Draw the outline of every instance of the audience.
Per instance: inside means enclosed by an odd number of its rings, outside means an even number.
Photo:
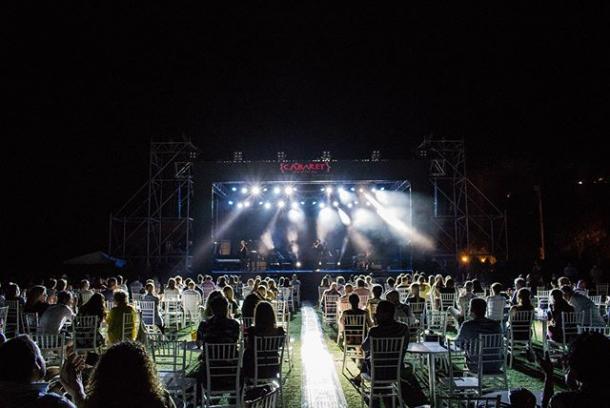
[[[160,298],[155,294],[155,288],[153,283],[147,282],[145,286],[145,293],[141,300],[148,302],[154,302],[154,316],[149,317],[154,319],[154,324],[158,327],[161,333],[165,333],[164,320],[160,314],[159,311]],[[145,320],[144,323],[150,326],[153,322]],[[144,319],[149,319],[148,314]]]
[[[473,284],[471,281],[467,281],[464,285],[464,292],[458,298],[457,302],[458,308],[453,307],[449,307],[447,311],[457,322],[461,325],[469,313],[470,301],[476,297],[473,292]]]
[[[563,297],[574,310],[577,313],[583,314],[583,326],[604,326],[606,325],[601,315],[599,307],[588,297],[580,293],[575,292],[571,286],[561,286],[561,292],[563,293]]]
[[[264,301],[260,301],[255,308],[254,325],[246,329],[246,340],[245,349],[243,357],[243,362],[244,376],[250,378],[254,378],[254,359],[255,337],[285,336],[285,330],[281,327],[277,327],[275,311],[271,303]],[[263,378],[273,378],[279,373],[279,367],[267,366],[259,369],[258,377]]]
[[[25,313],[36,313],[40,317],[46,309],[50,306],[47,302],[46,287],[39,285],[34,286],[27,290],[27,299],[24,306],[23,311]]]
[[[226,298],[222,296],[214,296],[209,302],[212,316],[206,320],[201,322],[197,330],[197,341],[199,345],[203,347],[207,343],[235,343],[239,339],[240,325],[237,321],[229,317],[228,306],[228,302]]]
[[[561,343],[563,342],[563,331],[562,312],[574,312],[574,308],[565,301],[562,294],[562,291],[558,289],[554,289],[550,291],[549,298],[549,309],[547,313],[548,317],[547,332],[547,336],[550,340]]]

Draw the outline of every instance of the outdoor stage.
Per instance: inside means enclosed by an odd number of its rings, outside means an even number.
[[[410,271],[419,250],[426,249],[421,245],[429,224],[425,222],[431,209],[431,187],[426,176],[426,166],[424,161],[319,160],[307,162],[202,162],[195,165],[195,173],[198,187],[193,201],[196,214],[193,267],[193,272],[230,273],[268,273],[275,274],[338,273],[349,274],[370,269],[374,271]],[[414,204],[413,193],[418,195],[418,202]]]

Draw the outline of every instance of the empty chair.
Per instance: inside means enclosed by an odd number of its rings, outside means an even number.
[[[204,355],[205,376],[202,385],[202,399],[204,407],[239,406],[241,399],[241,387],[240,380],[242,357],[240,349],[236,343],[218,344],[214,344],[206,343],[203,351]],[[228,404],[220,406],[221,398],[228,398]]]
[[[446,319],[447,313],[442,311],[436,310],[427,310],[425,315],[426,321],[425,328],[430,332],[432,332],[443,337],[446,335]]]
[[[101,353],[101,349],[103,345],[103,341],[98,334],[99,320],[98,316],[76,316],[72,326],[72,335],[74,343],[74,348],[75,352],[89,352]]]
[[[399,294],[400,303],[406,303],[407,300],[409,296],[410,291],[408,287],[398,287],[395,289]]]
[[[187,357],[185,341],[162,339],[150,339],[149,342],[152,356],[155,363],[162,383],[173,398],[182,401],[184,405],[190,401],[194,407],[195,394],[194,390],[195,388],[194,379],[186,377]]]
[[[578,334],[589,332],[592,332],[601,334],[609,338],[610,338],[610,327],[605,326],[578,326]]]
[[[142,321],[145,327],[149,332],[154,331],[154,327],[161,324],[160,318],[155,301],[139,301],[138,303]]]
[[[184,316],[182,309],[182,300],[163,300],[163,307],[165,323],[169,328],[173,326],[179,329],[183,326]]]
[[[23,320],[22,320],[24,324],[25,332],[26,333],[31,335],[37,333],[39,325],[39,318],[37,313],[23,313]]]
[[[569,344],[578,333],[578,326],[583,326],[584,314],[575,312],[561,312],[561,342],[548,339],[547,344],[551,353],[556,351],[560,354],[567,355]]]

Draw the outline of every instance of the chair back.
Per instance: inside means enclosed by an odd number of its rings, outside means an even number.
[[[281,300],[274,300],[272,302],[276,315],[276,319],[277,325],[282,327],[286,330],[288,329],[289,315],[288,309],[288,305],[287,301]]]
[[[283,359],[284,347],[286,336],[254,336],[254,342],[255,346],[254,353],[255,366],[254,375],[254,380],[256,384],[261,379],[272,379],[268,376],[272,373],[280,372]]]
[[[610,327],[606,326],[578,326],[578,334],[586,333],[590,332],[597,333],[604,335],[606,337],[610,338]]]
[[[337,320],[337,303],[340,298],[339,295],[333,295],[325,294],[324,297],[324,304],[323,315],[325,323],[331,323]]]
[[[387,383],[400,383],[400,370],[402,366],[403,352],[405,337],[396,337],[382,338],[370,337],[370,358],[371,376],[372,384]]]
[[[343,316],[343,326],[344,344],[351,345],[360,345],[364,342],[365,336],[366,318],[366,314],[353,315],[347,314]]]
[[[561,312],[561,322],[562,328],[563,344],[567,345],[577,336],[578,332],[578,326],[583,326],[584,316],[584,312]]]
[[[453,293],[440,293],[441,299],[441,310],[446,311],[449,307],[453,307],[455,304],[455,299],[456,295],[455,292]]]
[[[4,334],[5,332],[7,321],[8,311],[9,307],[7,306],[3,306],[5,307],[0,307],[0,333]]]
[[[279,389],[272,384],[268,384],[270,391],[259,397],[253,400],[244,402],[244,408],[275,408],[277,400]]]
[[[76,316],[72,325],[72,335],[74,342],[74,351],[91,351],[98,352],[102,345],[103,344],[98,344],[98,332],[99,320],[98,316]]]
[[[512,340],[518,339],[520,341],[529,341],[531,338],[531,329],[534,316],[534,311],[532,310],[530,311],[522,311],[512,312],[509,317],[509,338]]]
[[[365,309],[368,303],[369,295],[363,295],[359,294],[359,308],[361,309]]]
[[[506,372],[506,365],[505,346],[504,339],[502,334],[480,334],[477,338],[463,343],[462,347],[465,353],[468,368],[473,374],[477,374],[480,379],[486,375],[495,375]]]
[[[121,337],[122,341],[130,341],[134,340],[133,335],[136,328],[137,323],[132,312],[126,312],[122,314],[122,333]]]
[[[138,302],[141,315],[141,319],[145,326],[154,326],[161,323],[156,321],[158,314],[157,306],[155,301],[146,301],[142,300]]]
[[[37,313],[23,313],[23,321],[26,333],[31,335],[37,333],[39,326],[39,318]]]
[[[589,297],[593,303],[599,307],[600,307],[603,305],[602,300],[602,296],[600,295],[593,295]]]
[[[243,316],[241,317],[242,325],[244,330],[254,325],[254,318],[252,317],[247,317]]]
[[[32,339],[38,346],[47,366],[60,366],[63,364],[65,353],[65,337],[63,334],[59,335],[39,334],[31,334],[30,336]]]
[[[426,324],[425,326],[427,330],[434,332],[443,336],[445,336],[446,332],[446,320],[447,312],[436,310],[426,310]]]
[[[505,299],[501,297],[490,297],[487,301],[487,308],[486,315],[489,319],[502,322],[504,318],[504,311],[506,303]]]
[[[503,407],[501,400],[501,394],[499,394],[494,397],[463,396],[454,397],[438,397],[437,400],[438,406],[450,408],[474,407],[479,408],[498,408]]]
[[[609,287],[608,283],[604,283],[602,284],[597,284],[596,287],[596,295],[600,295],[604,297],[607,297],[608,295],[608,287]]]
[[[82,305],[88,302],[94,294],[94,292],[92,291],[87,291],[83,292],[79,292],[75,298],[76,298],[77,300],[80,295],[81,305]]]
[[[4,303],[8,306],[6,321],[5,333],[7,337],[13,337],[17,335],[23,331],[22,323],[20,318],[21,314],[21,306],[18,300],[8,300]]]
[[[214,344],[206,343],[204,350],[204,361],[206,372],[206,382],[204,392],[208,398],[215,396],[222,397],[225,393],[229,393],[233,397],[239,396],[241,367],[242,359],[241,351],[237,343],[232,343]]]
[[[423,320],[421,317],[425,310],[425,302],[413,302],[409,304],[409,305],[415,317],[421,321]]]
[[[133,293],[131,296],[132,303],[133,302],[137,302],[142,301],[143,297],[144,299],[145,294],[137,293]]]
[[[399,297],[400,303],[406,303],[407,300],[409,296],[410,291],[408,287],[399,287],[395,290],[399,293]]]
[[[162,374],[167,373],[183,373],[186,368],[186,341],[164,339],[162,338],[154,338],[149,340],[149,345],[152,352],[152,357],[157,366],[157,371]]]

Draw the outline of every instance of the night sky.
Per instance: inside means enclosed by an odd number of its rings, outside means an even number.
[[[582,207],[565,204],[596,202],[600,188],[606,198],[609,184],[585,187],[572,194],[576,181],[608,176],[608,148],[600,144],[609,134],[608,12],[601,8],[550,9],[495,5],[490,8],[423,6],[387,9],[331,6],[324,4],[266,9],[235,4],[228,10],[101,7],[82,2],[72,8],[23,8],[9,10],[3,68],[8,120],[4,135],[9,140],[7,177],[11,189],[4,197],[11,247],[8,267],[18,270],[43,267],[52,269],[65,259],[106,247],[108,214],[119,207],[147,178],[148,141],[189,137],[201,149],[203,160],[229,159],[233,150],[242,150],[246,159],[274,158],[276,150],[285,150],[289,158],[314,158],[329,149],[335,158],[364,158],[377,148],[385,158],[409,158],[424,136],[466,139],[469,172],[498,196],[528,194],[537,183],[552,197],[546,204],[553,223],[568,211],[582,211]],[[524,204],[523,212],[536,210]]]

